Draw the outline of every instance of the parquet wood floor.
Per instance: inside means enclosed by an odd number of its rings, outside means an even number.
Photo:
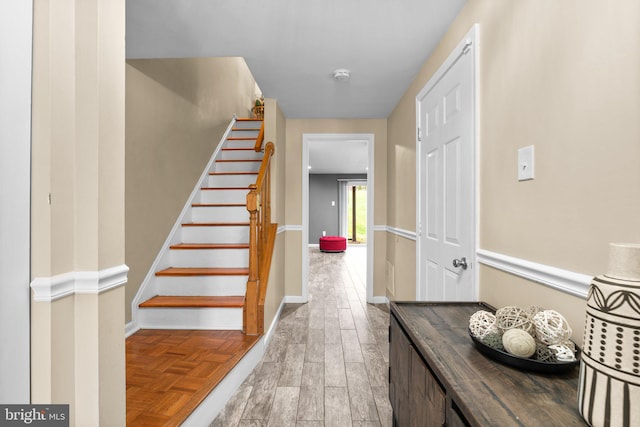
[[[257,341],[259,337],[243,335],[241,331],[147,330],[140,330],[126,340],[126,384],[127,426],[179,426],[208,394],[224,377]]]

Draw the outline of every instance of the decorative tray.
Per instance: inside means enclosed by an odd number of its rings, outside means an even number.
[[[516,368],[534,372],[551,374],[567,372],[579,364],[580,349],[576,346],[576,360],[570,361],[561,361],[550,363],[527,358],[519,357],[486,345],[472,335],[470,331],[468,332],[478,350],[490,358],[509,366]]]

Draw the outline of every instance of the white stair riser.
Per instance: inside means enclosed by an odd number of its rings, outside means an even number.
[[[220,203],[246,203],[246,199],[249,189],[240,188],[242,189],[233,189],[211,190],[200,190],[200,199],[201,203],[205,204]]]
[[[247,121],[238,121],[234,123],[233,128],[240,129],[258,129],[262,126],[262,121],[256,120],[249,120]]]
[[[172,249],[170,253],[171,267],[217,268],[246,268],[249,264],[249,253],[248,249]]]
[[[251,139],[249,140],[227,140],[224,146],[224,148],[249,148],[254,149],[255,147],[256,141],[255,139]]]
[[[236,137],[245,138],[252,138],[257,139],[257,138],[259,134],[259,130],[254,130],[257,128],[249,128],[243,129],[237,128],[233,130],[232,130],[228,136],[232,138]]]
[[[263,152],[257,152],[253,150],[236,150],[230,149],[232,150],[221,150],[219,159],[224,160],[261,160],[263,156]]]
[[[254,184],[257,178],[257,174],[246,175],[209,175],[208,180],[208,187],[247,187],[251,184]]]
[[[258,172],[260,167],[261,162],[219,162],[215,161],[212,171],[217,172]]]
[[[192,207],[192,221],[196,223],[243,222],[249,222],[249,213],[245,206],[213,206],[209,207]]]
[[[182,242],[187,243],[238,243],[240,244],[249,242],[249,226],[243,226],[188,226],[186,227],[182,227]]]
[[[248,276],[158,276],[156,280],[157,291],[159,295],[168,296],[240,296],[245,294]]]
[[[141,308],[139,312],[140,316],[139,323],[142,329],[183,329],[206,330],[242,330],[242,308]]]

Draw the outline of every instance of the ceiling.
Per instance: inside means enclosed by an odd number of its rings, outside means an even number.
[[[275,98],[287,118],[387,118],[466,0],[181,0],[126,0],[126,46],[128,58],[226,57],[243,56],[265,97]],[[335,69],[349,69],[352,77],[347,81],[335,81],[332,75]]]

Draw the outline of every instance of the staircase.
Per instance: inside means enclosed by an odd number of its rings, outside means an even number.
[[[142,290],[138,295],[137,325],[142,329],[180,329],[243,330],[243,312],[249,272],[250,213],[247,209],[247,197],[251,185],[256,182],[264,153],[255,149],[257,142],[262,143],[262,119],[235,119],[227,130],[225,140],[215,153],[181,217],[181,223],[174,228],[165,252],[156,262],[153,275],[148,275]]]

